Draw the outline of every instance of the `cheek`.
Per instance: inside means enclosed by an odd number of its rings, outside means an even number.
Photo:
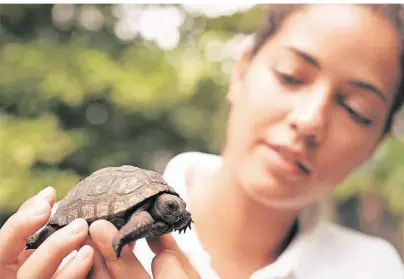
[[[238,91],[232,103],[231,119],[232,129],[243,137],[263,137],[271,125],[282,121],[286,116],[292,103],[290,99],[277,85],[277,83],[269,73],[267,69],[262,69],[257,67],[253,67],[244,78],[242,85],[238,87]]]
[[[156,216],[160,218],[161,219],[163,218],[162,213],[166,214],[167,213],[165,209],[164,211],[164,208],[160,206],[154,205],[156,206],[153,206],[151,210],[154,216]]]
[[[361,164],[369,158],[373,148],[372,142],[368,139],[366,139],[359,135],[350,137],[346,136],[334,137],[330,137],[324,145],[318,150],[316,163],[319,167],[317,180],[319,185],[328,185],[331,187],[335,187],[353,171],[358,168]]]
[[[246,93],[242,101],[253,110],[260,114],[265,115],[264,119],[277,119],[284,115],[290,106],[290,101],[286,92],[280,87],[278,82],[266,67],[259,65],[254,65],[245,77],[245,91]]]

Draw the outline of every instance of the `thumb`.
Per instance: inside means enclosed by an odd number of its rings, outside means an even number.
[[[48,186],[40,191],[40,192],[27,200],[19,207],[18,211],[24,210],[31,207],[33,205],[39,201],[37,200],[44,200],[49,203],[51,207],[53,206],[56,200],[56,193],[55,189],[51,186]]]
[[[180,249],[178,245],[172,235],[168,234],[167,234],[157,237],[146,238],[148,243],[148,244],[153,252],[153,253],[158,254],[162,253],[166,250],[170,250],[183,253]]]
[[[158,255],[166,252],[171,251],[176,258],[179,262],[189,278],[195,279],[199,279],[200,277],[198,273],[194,268],[183,251],[179,247],[173,236],[169,234],[166,234],[158,237],[146,238],[149,246],[154,254]]]
[[[190,278],[185,271],[183,267],[180,263],[176,256],[176,254],[170,251],[164,251],[156,256],[153,260],[151,265],[153,276],[153,278],[158,279],[169,279],[173,278],[180,279],[188,279]]]

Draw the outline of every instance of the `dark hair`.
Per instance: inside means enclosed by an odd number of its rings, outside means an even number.
[[[310,4],[269,4],[267,7],[267,12],[264,23],[257,33],[254,42],[251,55],[253,56],[257,53],[267,40],[270,37],[275,33],[288,15],[302,8],[308,7]],[[402,47],[404,47],[404,5],[400,4],[368,4],[363,6],[370,9],[375,12],[379,13],[392,23],[396,28],[401,38]],[[404,104],[404,82],[403,77],[398,87],[397,92],[394,97],[393,103],[388,115],[385,127],[384,126],[383,134],[390,132],[394,121],[394,117]],[[404,74],[404,48],[403,48],[400,59],[401,69],[401,74]]]

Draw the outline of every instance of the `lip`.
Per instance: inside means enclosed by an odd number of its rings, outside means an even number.
[[[270,160],[274,163],[276,167],[281,169],[289,174],[292,174],[298,176],[309,176],[312,172],[312,165],[305,155],[303,153],[289,147],[285,145],[278,145],[265,143],[265,145],[272,154],[270,154]]]

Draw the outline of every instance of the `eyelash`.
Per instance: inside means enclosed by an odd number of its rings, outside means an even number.
[[[353,120],[360,123],[362,125],[369,126],[373,123],[371,119],[368,118],[363,116],[359,113],[354,110],[343,102],[343,96],[339,96],[337,100],[338,104],[342,105],[347,111],[350,115]],[[283,84],[294,86],[302,84],[302,81],[298,79],[291,75],[285,74],[274,70],[275,74],[276,74]]]
[[[363,116],[359,113],[354,110],[350,107],[346,105],[343,101],[344,97],[342,96],[338,96],[337,99],[338,104],[342,105],[348,112],[354,120],[365,126],[369,126],[374,123],[372,121],[372,120],[368,118]]]
[[[302,83],[302,81],[292,76],[293,75],[284,74],[280,72],[274,70],[274,71],[279,78],[281,79],[282,83],[285,83],[289,85],[298,85]]]

